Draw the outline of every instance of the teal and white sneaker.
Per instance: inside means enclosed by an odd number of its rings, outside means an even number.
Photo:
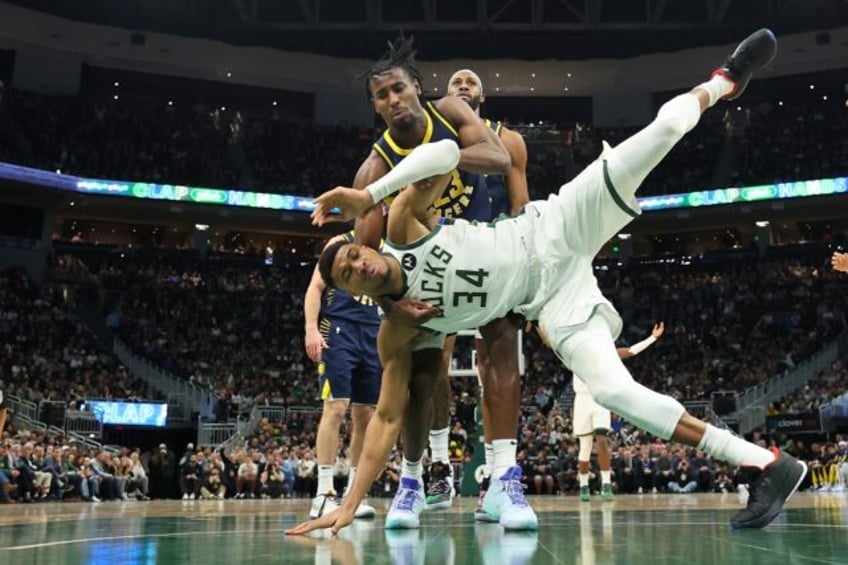
[[[524,496],[524,486],[521,481],[522,471],[520,467],[514,466],[509,468],[498,480],[492,480],[480,509],[493,518],[497,517],[500,524],[507,530],[529,530],[534,531],[538,529],[538,518]]]
[[[451,507],[455,496],[455,489],[453,483],[452,467],[439,461],[431,463],[430,472],[430,482],[426,498],[426,504],[427,510],[433,510],[446,509]]]
[[[483,502],[491,484],[491,477],[485,477],[483,481],[480,485],[477,507],[476,506],[474,517],[475,517],[475,521],[480,522],[495,523],[499,522],[499,516],[493,516],[487,513],[483,508]]]
[[[602,500],[609,501],[614,499],[614,495],[610,483],[602,484]]]
[[[590,490],[588,486],[582,486],[580,487],[579,496],[581,501],[584,502],[589,502],[590,500]]]
[[[412,477],[401,477],[401,482],[386,518],[385,529],[415,529],[420,527],[420,515],[426,505],[422,482]]]

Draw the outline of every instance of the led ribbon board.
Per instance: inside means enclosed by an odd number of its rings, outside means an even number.
[[[94,179],[67,175],[0,162],[0,179],[8,179],[86,194],[128,197],[140,199],[217,205],[300,212],[311,212],[314,208],[314,197],[165,184]],[[638,198],[639,205],[646,212],[776,200],[838,194],[848,192],[848,176],[825,179],[800,181],[745,187],[729,188]]]
[[[85,406],[91,410],[97,420],[104,424],[136,426],[166,427],[168,405],[157,403],[140,403],[90,400],[85,402]]]

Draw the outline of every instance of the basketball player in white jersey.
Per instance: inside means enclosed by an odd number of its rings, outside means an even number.
[[[761,528],[772,522],[806,475],[806,465],[788,454],[772,452],[691,416],[677,400],[653,391],[634,381],[617,354],[614,341],[623,323],[612,305],[601,293],[593,273],[592,260],[603,244],[639,214],[635,191],[648,174],[687,132],[694,128],[703,112],[722,99],[733,100],[743,92],[753,73],[768,64],[776,55],[776,38],[764,28],[746,38],[709,80],[663,104],[653,122],[613,149],[605,144],[601,157],[545,201],[531,202],[520,216],[490,224],[440,221],[429,212],[449,173],[460,159],[458,146],[449,140],[419,146],[388,174],[362,191],[340,186],[318,198],[312,220],[320,226],[327,222],[334,207],[340,210],[339,220],[350,220],[406,185],[415,184],[395,197],[388,222],[386,255],[353,243],[327,247],[318,264],[327,284],[357,295],[411,297],[426,301],[441,309],[441,314],[423,326],[446,334],[470,327],[479,327],[512,311],[536,321],[565,365],[584,379],[596,401],[656,436],[699,448],[713,457],[754,470],[747,506],[731,518],[733,528]],[[339,510],[286,531],[290,534],[301,534],[317,528],[332,527],[335,532],[352,522],[356,508],[378,475],[397,438],[415,376],[411,374],[411,351],[422,330],[383,320],[378,337],[378,348],[384,370],[377,410],[368,427],[359,473],[348,497]],[[494,484],[513,484],[509,471]],[[510,499],[514,493],[506,492],[492,501]]]
[[[573,435],[579,439],[578,466],[578,475],[580,500],[586,502],[590,501],[589,476],[589,464],[594,440],[598,448],[598,461],[601,477],[601,497],[608,501],[613,498],[610,469],[611,463],[611,455],[608,434],[611,428],[611,412],[597,403],[591,396],[590,389],[576,373],[573,379],[574,398],[573,411]],[[655,325],[649,337],[629,347],[617,348],[619,358],[624,359],[637,355],[654,343],[663,335],[665,325],[661,322]]]

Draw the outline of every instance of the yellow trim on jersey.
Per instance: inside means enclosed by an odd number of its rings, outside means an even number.
[[[374,150],[381,156],[389,167],[391,169],[395,166],[389,157],[378,143],[374,143],[373,146]]]
[[[384,132],[383,136],[390,148],[399,155],[406,156],[410,154],[414,148],[410,149],[405,149],[396,144],[394,140],[391,137],[388,129]],[[429,143],[433,133],[434,127],[431,116],[425,110],[425,114],[427,121],[427,123],[424,136],[419,145]]]
[[[503,128],[503,123],[501,122],[497,122],[496,127],[492,130],[496,133],[499,137]],[[484,123],[487,128],[492,129],[492,120],[488,118],[486,118],[485,120],[484,118]]]
[[[319,332],[325,340],[329,338],[330,329],[331,329],[331,321],[325,318],[320,320],[319,325]],[[319,375],[323,375],[324,366],[322,362],[318,367]]]
[[[432,102],[427,102],[427,106],[429,107],[432,112],[437,118],[453,135],[458,137],[458,133],[454,126],[445,118],[441,115]]]
[[[321,396],[321,400],[324,401],[331,399],[332,395],[330,387],[330,383],[329,379],[326,379],[322,387]]]

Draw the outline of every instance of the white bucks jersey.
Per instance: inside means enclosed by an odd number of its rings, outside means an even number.
[[[442,309],[442,316],[429,321],[425,326],[445,333],[477,328],[492,320],[502,317],[527,300],[536,289],[532,287],[531,267],[522,226],[527,224],[511,219],[506,219],[488,224],[479,224],[462,220],[445,220],[434,228],[430,234],[411,244],[401,245],[386,241],[384,251],[396,258],[400,264],[405,277],[404,296],[419,299]]]

